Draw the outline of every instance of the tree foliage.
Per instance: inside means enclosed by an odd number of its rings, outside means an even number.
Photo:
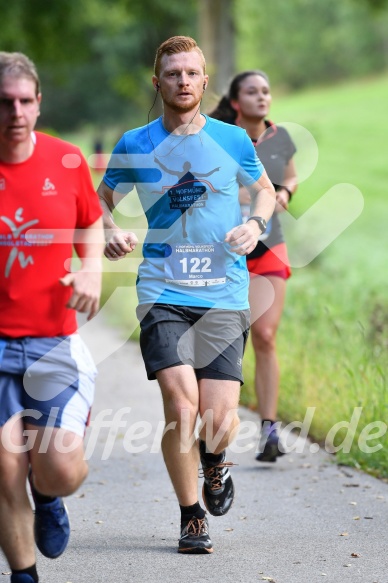
[[[86,0],[81,3],[70,0],[0,0],[0,50],[25,52],[36,62],[42,80],[43,92],[42,123],[62,131],[87,123],[102,127],[112,124],[138,125],[144,121],[153,96],[150,80],[152,73],[155,49],[164,39],[177,34],[187,34],[203,40],[204,30],[220,44],[214,23],[198,24],[202,0]],[[267,70],[274,85],[294,88],[330,82],[346,77],[363,75],[388,68],[388,0],[293,0],[289,2],[282,0],[234,0],[234,15],[238,69],[261,68]]]
[[[79,58],[86,58],[89,48],[82,42],[84,29],[86,24],[85,12],[78,3],[67,0],[56,0],[52,3],[45,0],[0,0],[1,25],[0,30],[0,41],[2,50],[26,52],[39,62],[46,63],[55,63],[68,60],[72,50],[77,46],[77,53],[73,55]],[[87,5],[92,0],[83,0]]]
[[[268,3],[261,0],[238,0],[239,13],[243,15],[239,20],[238,49],[238,61],[239,69],[250,68],[260,68],[268,71],[273,83],[291,88],[298,88],[308,85],[329,83],[347,77],[364,75],[385,69],[388,63],[387,30],[387,9],[377,16],[369,8],[366,1],[339,0],[294,0],[288,3],[281,0],[272,0]]]
[[[196,1],[162,0],[86,0],[79,4],[71,0],[56,0],[52,2],[45,0],[0,0],[0,12],[2,16],[2,25],[0,29],[0,45],[3,50],[24,52],[36,62],[42,81],[43,90],[42,123],[61,129],[72,129],[75,125],[90,122],[106,125],[124,115],[133,117],[144,111],[144,103],[148,102],[152,93],[150,81],[155,49],[164,39],[176,34],[194,34],[193,26],[196,22]]]
[[[378,12],[378,11],[382,10],[388,6],[388,0],[360,0],[368,6],[370,10]],[[353,0],[354,2],[358,2],[358,0]]]

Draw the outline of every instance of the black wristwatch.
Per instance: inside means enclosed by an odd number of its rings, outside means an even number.
[[[266,231],[267,225],[267,223],[265,219],[259,216],[250,216],[247,220],[247,222],[251,220],[253,220],[257,222],[260,228],[262,234]]]

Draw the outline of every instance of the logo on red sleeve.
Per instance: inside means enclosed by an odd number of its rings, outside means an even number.
[[[41,196],[50,196],[57,195],[58,193],[55,186],[52,181],[48,178],[46,178],[43,185],[41,194],[43,195]]]

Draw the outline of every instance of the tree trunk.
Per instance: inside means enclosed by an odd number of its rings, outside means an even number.
[[[211,93],[216,93],[219,98],[226,90],[229,82],[235,71],[235,29],[233,15],[234,0],[199,0],[199,44],[204,53],[207,65],[207,72],[209,75],[209,89]]]

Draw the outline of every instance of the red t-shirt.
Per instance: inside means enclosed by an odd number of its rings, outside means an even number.
[[[7,164],[0,161],[0,337],[44,336],[48,337],[71,334],[77,330],[75,310],[65,308],[73,289],[61,285],[59,279],[68,273],[68,261],[72,258],[74,228],[87,228],[102,215],[97,195],[93,186],[88,166],[79,149],[64,141],[36,132],[36,142],[33,154],[28,160],[18,164]],[[37,231],[29,233],[30,228]]]

